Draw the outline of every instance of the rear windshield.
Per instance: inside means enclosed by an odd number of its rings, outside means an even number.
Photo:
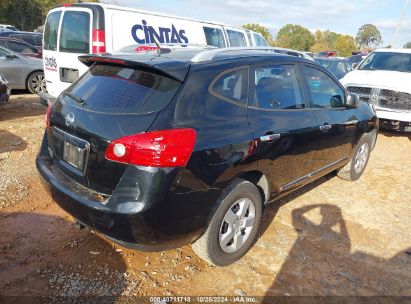
[[[90,14],[86,12],[76,11],[65,11],[61,28],[60,45],[60,51],[64,52],[85,54],[90,53]]]
[[[95,64],[77,81],[66,92],[62,94],[64,101],[74,104],[83,102],[82,108],[86,110],[103,113],[124,114],[137,114],[158,111],[167,105],[172,99],[180,86],[180,82],[148,71],[119,66]]]
[[[391,71],[406,72],[411,73],[411,53],[405,53],[383,52],[374,52],[365,59],[360,66],[358,70],[382,70]]]
[[[61,15],[61,11],[56,11],[54,12],[53,12],[48,15],[44,30],[44,49],[47,50],[51,50],[56,51],[57,49],[57,37],[59,24]]]

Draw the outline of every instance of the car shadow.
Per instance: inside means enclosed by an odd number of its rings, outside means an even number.
[[[276,275],[276,279],[272,285],[266,292],[263,303],[294,303],[297,296],[307,296],[312,298],[298,298],[305,303],[349,303],[342,298],[337,297],[346,296],[347,301],[349,296],[394,296],[385,298],[384,303],[398,303],[398,296],[411,296],[411,248],[398,253],[392,258],[386,259],[374,256],[362,251],[356,251],[352,252],[351,243],[343,216],[340,208],[334,205],[324,204],[315,204],[292,210],[292,224],[297,234],[297,238],[280,270]],[[331,298],[322,299],[317,296],[326,296]],[[313,218],[313,213],[320,215]]]
[[[385,136],[388,137],[402,137],[400,138],[407,137],[410,141],[411,139],[411,132],[402,132],[398,131],[382,130],[380,128],[379,132],[380,134]]]
[[[27,147],[27,142],[20,137],[10,132],[4,130],[0,130],[0,154],[15,151],[22,151],[26,149]],[[0,160],[2,159],[0,156]]]
[[[308,192],[316,188],[322,184],[333,178],[337,178],[335,173],[330,173],[294,191],[290,192],[290,193],[267,204],[264,210],[261,221],[259,231],[259,236],[263,235],[269,226],[276,216],[280,208],[284,205],[294,200]]]
[[[96,297],[115,303],[126,290],[127,286],[126,265],[121,252],[117,252],[113,246],[108,242],[89,231],[76,229],[74,223],[70,222],[63,218],[45,214],[18,212],[0,214],[0,266],[0,303],[9,303],[26,303],[25,300],[35,297],[65,297],[61,300]]]

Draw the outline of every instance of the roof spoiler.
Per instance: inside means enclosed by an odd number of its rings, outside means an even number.
[[[141,68],[149,70],[157,74],[176,80],[180,82],[183,82],[185,78],[180,73],[176,73],[168,72],[158,67],[141,62],[135,61],[126,60],[121,58],[117,58],[113,57],[109,54],[106,54],[110,56],[83,55],[78,57],[79,60],[88,67],[92,66],[95,62],[102,63],[116,65],[131,67],[136,68]]]

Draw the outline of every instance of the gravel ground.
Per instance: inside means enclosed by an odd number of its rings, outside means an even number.
[[[118,302],[129,296],[160,295],[189,296],[202,295],[239,295],[268,296],[316,295],[411,296],[411,156],[411,136],[406,134],[384,133],[379,135],[377,144],[364,175],[358,182],[350,183],[330,175],[267,207],[263,219],[260,237],[250,252],[239,262],[223,268],[211,267],[195,256],[189,246],[164,252],[146,253],[125,249],[88,230],[76,230],[73,220],[53,202],[43,188],[36,171],[34,161],[44,129],[44,108],[35,96],[21,93],[12,96],[10,103],[0,109],[0,232],[0,296],[47,296],[59,303],[61,296],[70,296],[74,303],[79,296],[109,296],[109,302]]]

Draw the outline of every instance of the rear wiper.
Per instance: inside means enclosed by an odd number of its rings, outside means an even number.
[[[76,101],[76,102],[81,104],[82,105],[86,105],[86,100],[73,94],[69,92],[64,92],[62,93],[63,97],[66,96],[67,96]]]

